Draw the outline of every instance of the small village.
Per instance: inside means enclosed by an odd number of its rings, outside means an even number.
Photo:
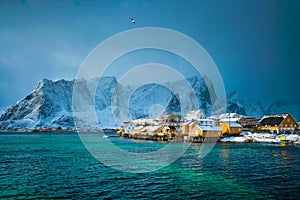
[[[279,143],[283,145],[291,143],[296,144],[300,144],[299,125],[291,115],[287,113],[283,114],[278,114],[266,115],[261,118],[252,117],[240,115],[236,113],[228,113],[210,117],[206,117],[204,113],[200,110],[195,110],[187,113],[184,117],[179,114],[172,113],[167,115],[161,115],[154,119],[139,119],[128,122],[124,122],[122,127],[117,131],[117,135],[128,138],[146,140],[176,142],[186,142],[201,143],[210,139],[216,138],[221,142],[254,142]]]

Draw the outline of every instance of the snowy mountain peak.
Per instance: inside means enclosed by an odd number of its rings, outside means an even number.
[[[227,112],[230,113],[237,113],[241,115],[256,117],[260,118],[261,117],[265,114],[264,109],[263,107],[259,101],[255,101],[245,98],[241,97],[237,91],[233,91],[227,95]]]
[[[4,114],[4,111],[8,108],[4,107],[0,107],[0,116],[1,116],[3,112]]]
[[[66,127],[72,127],[72,123],[70,126],[64,123],[63,122],[67,121],[72,122],[71,101],[71,97],[73,85],[72,81],[63,80],[55,82],[47,79],[42,79],[37,85],[34,90],[30,93],[24,98],[9,108],[1,115],[0,120],[0,129],[4,130],[9,129],[31,129],[45,127],[49,128],[53,128],[67,125]],[[57,124],[53,124],[51,120],[55,120],[58,118],[62,118]]]
[[[131,92],[130,86],[123,87],[114,77],[102,77],[101,79],[85,80],[77,80],[75,84],[79,84],[78,90],[83,96],[83,100],[90,105],[94,105],[99,122],[99,128],[114,128],[118,126],[120,122],[114,120],[125,113],[113,111],[112,104],[113,98],[117,98],[117,104],[114,106],[126,106],[128,102],[128,108],[131,119],[148,118],[151,114],[151,108],[153,111],[153,105],[160,105],[165,113],[177,112],[181,111],[180,103],[178,98],[178,94],[175,94],[167,87],[172,88],[176,87],[180,91],[186,92],[184,87],[181,81],[166,83],[166,87],[156,84],[147,84]],[[74,127],[72,100],[74,81],[62,80],[53,81],[46,79],[42,79],[33,90],[25,97],[3,112],[0,118],[0,130],[25,130],[44,128],[73,129]],[[264,114],[263,109],[260,103],[241,98],[235,91],[235,95],[229,95],[227,111],[246,115],[259,116]],[[188,82],[194,90],[199,107],[194,109],[200,109],[208,116],[210,115],[211,103],[208,87],[214,88],[213,86],[204,84],[209,82],[200,77],[195,76],[183,81]],[[92,92],[91,86],[98,82],[97,90]],[[85,111],[86,108],[75,108],[79,111]],[[117,95],[113,96],[114,90]],[[184,95],[189,97],[189,93]],[[96,92],[94,97],[93,92]]]
[[[45,79],[45,78],[41,80],[40,80],[37,85],[34,89],[35,90],[40,90],[44,87],[46,87],[53,83],[53,81],[51,80]]]

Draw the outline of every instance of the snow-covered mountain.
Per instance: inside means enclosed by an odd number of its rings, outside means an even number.
[[[64,80],[54,81],[43,79],[37,85],[32,92],[9,108],[0,116],[0,130],[15,130],[48,129],[46,128],[55,129],[74,129],[74,122],[72,108],[72,96],[74,81],[68,81]],[[98,118],[102,119],[100,126],[102,128],[106,128],[115,127],[115,123],[112,123],[112,116],[109,116],[110,97],[117,80],[113,77],[105,77],[98,81],[102,87],[97,87],[96,97],[93,99],[90,85],[98,80],[83,80],[79,81],[81,92],[84,97],[84,101],[88,102],[88,104],[92,104],[95,99]]]
[[[50,81],[52,80],[42,79],[38,84],[34,90],[24,98],[16,103],[8,109],[4,111],[0,118],[0,130],[13,129],[29,129],[46,127],[49,128],[59,128],[57,127],[68,128],[73,127],[74,124],[71,109],[72,94],[73,82],[71,81],[61,80],[56,82]]]
[[[159,104],[166,113],[177,112],[181,111],[178,99],[178,94],[171,93],[172,87],[177,87],[189,100],[190,96],[185,89],[183,82],[188,82],[195,92],[199,107],[202,110],[209,116],[211,107],[211,102],[208,88],[203,79],[198,77],[193,77],[183,81],[179,81],[165,84],[166,87],[158,84],[148,84],[138,88],[127,86],[126,87],[117,82],[116,77],[104,77],[99,80],[95,98],[93,98],[91,84],[95,84],[95,80],[79,80],[77,88],[82,96],[82,100],[87,105],[93,106],[95,101],[95,108],[99,123],[98,128],[116,128],[120,122],[115,120],[122,119],[123,112],[115,108],[121,107],[129,110],[130,119],[136,119],[145,118],[151,116],[151,110],[158,109],[151,106]],[[38,84],[31,93],[4,111],[0,117],[0,130],[21,130],[44,129],[48,128],[53,129],[74,129],[74,123],[72,105],[72,97],[74,81],[68,81],[64,80],[54,81],[43,79]],[[228,103],[228,112],[235,112],[246,115],[259,116],[263,114],[263,109],[259,102],[255,102],[241,98],[237,93],[229,95]],[[86,108],[82,108],[76,107],[76,111],[80,111],[84,112]]]
[[[191,86],[195,93],[197,100],[198,106],[199,107],[194,109],[199,109],[203,111],[206,116],[209,116],[211,113],[211,103],[210,95],[208,87],[212,87],[212,91],[214,91],[213,87],[214,86],[209,85],[209,86],[206,85],[204,79],[197,76],[192,77],[186,80]],[[176,112],[180,112],[181,109],[180,106],[178,98],[176,95],[172,94],[172,97],[168,104],[166,109],[167,113]],[[180,87],[183,85],[180,80],[176,82],[171,84],[176,85],[176,87]],[[183,86],[180,90],[180,91],[185,92],[187,92],[185,88]],[[212,96],[213,94],[215,97],[215,93],[213,92]],[[190,94],[185,94],[188,95]]]
[[[238,92],[235,91],[230,93],[227,96],[227,112],[230,113],[237,113],[241,115],[251,116],[253,117],[257,117],[259,118],[263,116],[265,112],[263,107],[259,101],[255,101],[241,97],[238,93]]]
[[[287,113],[291,114],[294,119],[298,121],[300,121],[300,105],[294,104],[288,104],[287,102],[283,101],[275,101],[270,105],[266,111],[266,114],[272,114],[283,113]]]
[[[151,114],[150,112],[153,105],[161,105],[164,110],[162,111],[164,112],[167,105],[172,97],[172,92],[165,87],[160,85],[151,83],[143,86],[139,88],[135,91],[130,99],[129,104],[129,112],[131,116],[132,119],[148,118]]]
[[[153,105],[158,104],[162,105],[164,109],[166,114],[172,113],[178,113],[182,111],[180,106],[179,95],[185,96],[189,99],[192,99],[191,95],[187,89],[185,84],[188,83],[194,91],[196,99],[198,104],[198,108],[192,108],[195,109],[200,109],[204,111],[206,115],[209,115],[211,111],[211,102],[210,98],[209,91],[203,79],[196,76],[187,79],[165,84],[165,87],[157,84],[149,84],[137,89],[132,96],[130,100],[130,104],[129,108],[132,119],[145,118],[149,117],[149,111]],[[180,95],[177,93],[174,94],[172,90],[176,86],[176,91],[181,93]]]
[[[5,107],[0,107],[0,117],[1,115],[7,108]]]

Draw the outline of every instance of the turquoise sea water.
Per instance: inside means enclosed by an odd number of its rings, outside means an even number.
[[[197,199],[201,198],[216,199],[235,199],[239,198],[248,199],[264,198],[283,199],[300,199],[300,146],[291,146],[281,147],[277,144],[257,144],[253,143],[239,144],[216,144],[212,151],[203,159],[198,158],[197,153],[202,144],[192,144],[188,151],[180,158],[169,166],[154,172],[137,174],[121,172],[105,166],[96,159],[86,150],[76,133],[45,133],[9,134],[0,134],[0,198],[37,199],[53,198],[90,199],[90,198],[109,199],[157,198],[162,199]],[[144,148],[153,150],[166,145],[162,143],[132,140],[121,138],[109,138],[113,143],[123,148],[140,150]]]

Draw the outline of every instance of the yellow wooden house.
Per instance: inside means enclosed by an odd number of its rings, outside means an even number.
[[[293,134],[296,132],[294,131],[298,129],[298,124],[290,114],[276,114],[274,115],[265,115],[259,122],[258,130],[271,132],[274,133],[279,134],[285,132],[289,132]]]
[[[181,133],[182,135],[186,135],[196,126],[200,124],[196,121],[188,121],[184,123],[183,122],[182,127]]]
[[[176,128],[173,126],[168,126],[166,125],[159,129],[161,131],[157,132],[156,137],[157,135],[157,140],[161,141],[165,140],[167,141],[169,137],[174,137],[177,133]]]
[[[190,131],[188,135],[191,137],[204,137],[202,138],[211,137],[220,137],[222,131],[220,127],[216,126],[201,126],[197,125]]]
[[[146,126],[136,126],[132,131],[130,134],[134,135],[139,134],[141,134],[141,130]]]
[[[224,122],[221,124],[222,134],[223,135],[239,135],[242,131],[242,127],[239,123],[233,122]]]
[[[160,125],[148,125],[150,126],[145,126],[142,130],[141,128],[140,134],[153,136],[158,134],[161,133],[162,126]]]
[[[176,134],[177,132],[176,128],[173,126],[165,126],[160,130],[162,131],[158,133],[158,136],[171,135],[169,134],[173,135],[171,134]]]
[[[121,126],[117,132],[117,135],[122,136],[125,132],[123,127]]]

